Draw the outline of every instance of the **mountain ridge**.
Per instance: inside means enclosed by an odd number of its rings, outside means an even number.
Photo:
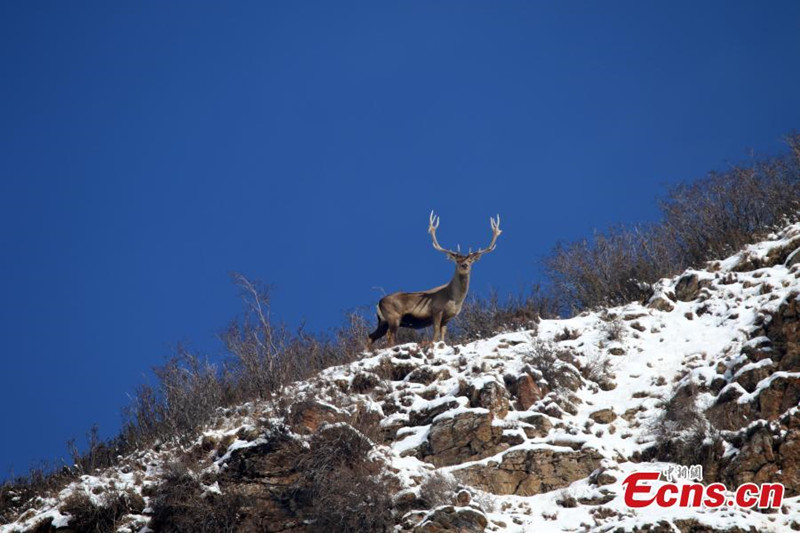
[[[286,386],[279,398],[223,409],[192,443],[166,442],[123,458],[118,466],[82,476],[57,494],[43,495],[12,523],[0,526],[0,531],[80,531],[82,527],[100,527],[90,516],[103,515],[107,530],[356,531],[644,531],[782,531],[800,528],[800,422],[800,252],[800,224],[792,224],[733,255],[658,281],[646,301],[592,311],[567,319],[541,319],[534,329],[503,333],[460,346],[406,344],[376,351],[353,363],[324,370],[312,379]],[[735,507],[689,509],[655,507],[632,509],[623,504],[624,478],[633,473],[682,465],[702,465],[705,483],[781,482],[787,488],[783,508],[771,512]]]

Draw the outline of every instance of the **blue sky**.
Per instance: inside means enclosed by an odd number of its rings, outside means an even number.
[[[215,335],[238,310],[237,294],[227,275],[236,270],[274,285],[273,313],[289,323],[320,331],[339,323],[346,310],[375,305],[380,291],[425,289],[447,281],[453,267],[432,249],[426,230],[429,210],[441,213],[440,242],[445,246],[482,246],[490,236],[488,216],[501,212],[504,231],[495,252],[474,267],[472,291],[514,293],[540,278],[536,263],[558,240],[573,239],[613,223],[650,220],[657,216],[655,198],[671,183],[696,178],[756,153],[780,153],[782,135],[800,127],[800,40],[800,4],[793,2],[435,2],[0,2],[0,321],[1,477],[64,453],[64,442],[98,422],[103,436],[114,434],[129,395],[181,340],[212,356],[221,352]]]

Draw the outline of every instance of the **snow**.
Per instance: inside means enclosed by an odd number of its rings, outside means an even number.
[[[435,373],[445,368],[451,377],[424,384],[406,380],[390,382],[388,393],[402,408],[381,420],[382,428],[400,427],[393,442],[376,449],[388,462],[404,490],[417,490],[420,481],[435,471],[454,472],[470,466],[499,464],[508,451],[543,449],[562,452],[578,447],[601,453],[603,466],[617,481],[599,488],[584,478],[558,490],[532,496],[490,495],[496,509],[487,512],[491,531],[573,531],[586,529],[630,531],[658,521],[695,518],[710,528],[751,527],[758,531],[784,531],[800,512],[800,496],[784,500],[785,511],[771,514],[733,507],[691,509],[648,507],[644,510],[628,509],[622,500],[624,478],[633,472],[665,470],[669,463],[641,463],[631,460],[654,442],[653,430],[664,411],[664,403],[681,384],[709,384],[718,374],[719,366],[728,380],[753,370],[773,367],[771,357],[750,363],[742,349],[764,349],[770,339],[750,336],[756,320],[766,317],[800,289],[800,267],[779,265],[750,271],[734,272],[749,258],[765,258],[776,248],[800,243],[800,224],[796,224],[724,260],[714,262],[709,269],[688,270],[709,284],[693,302],[672,301],[669,296],[681,275],[656,283],[654,297],[668,298],[674,308],[666,312],[635,303],[568,318],[541,321],[537,330],[505,333],[460,347],[437,345],[426,359],[413,344],[371,354],[352,364],[326,369],[312,382],[296,383],[296,390],[322,394],[323,384],[352,380],[357,373],[378,368],[387,357],[397,364],[429,365]],[[505,435],[521,435],[523,441],[487,458],[437,469],[413,455],[429,438],[431,425],[409,426],[410,413],[455,405],[432,419],[434,424],[467,412],[486,415],[489,410],[470,406],[468,399],[457,394],[465,385],[479,390],[492,381],[502,385],[504,375],[520,376],[541,341],[572,353],[578,366],[607,361],[609,374],[616,386],[608,391],[587,380],[576,392],[575,410],[558,418],[540,414],[555,426],[543,437],[527,438],[518,420],[554,402],[546,397],[528,412],[510,411],[504,420],[494,419],[493,424],[502,427]],[[158,482],[163,466],[184,449],[177,443],[165,443],[160,452],[144,451],[124,459],[120,466],[79,478],[54,497],[46,498],[17,523],[0,526],[0,533],[29,528],[49,518],[56,527],[67,526],[69,517],[58,512],[59,502],[79,489],[93,497],[113,487],[142,493],[142,488]],[[269,405],[255,402],[234,410],[215,427],[207,429],[192,445],[198,446],[206,439],[231,444],[208,466],[208,471],[224,470],[233,452],[268,442],[264,436],[249,441],[239,437],[243,428],[256,428],[256,420],[279,423]],[[776,379],[800,379],[800,372],[776,371],[760,381],[750,394],[737,383],[729,383],[720,393],[736,392],[738,403],[752,402]],[[576,498],[595,498],[606,493],[615,497],[605,504],[563,508],[556,503],[566,495]],[[594,423],[589,415],[609,407],[618,416],[609,424]],[[352,395],[369,409],[383,414],[381,403],[367,394]],[[620,320],[623,334],[616,340],[608,339],[608,323]],[[696,398],[701,410],[710,406],[717,396],[706,391]],[[146,516],[132,519],[129,531],[146,530]],[[726,440],[724,457],[731,457],[740,451]],[[556,341],[565,329],[575,333],[573,339]],[[324,404],[339,412],[342,407],[317,395]],[[205,487],[211,493],[223,492],[217,482]],[[609,516],[600,519],[593,513],[602,506]],[[622,349],[622,355],[612,355],[611,349]],[[123,472],[123,465],[136,466]]]

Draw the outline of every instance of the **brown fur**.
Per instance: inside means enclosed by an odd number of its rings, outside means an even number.
[[[436,240],[435,231],[438,226],[438,219],[431,212],[429,231],[432,236],[434,248],[446,254],[448,258],[456,263],[456,271],[449,283],[426,291],[416,292],[398,292],[385,296],[379,301],[377,314],[378,324],[376,330],[369,335],[369,346],[386,334],[389,345],[394,344],[399,327],[418,329],[433,326],[433,341],[444,341],[448,321],[459,314],[468,291],[471,267],[483,254],[493,250],[497,237],[501,232],[499,228],[499,215],[496,222],[491,220],[493,235],[489,248],[469,253],[465,255],[441,248]]]

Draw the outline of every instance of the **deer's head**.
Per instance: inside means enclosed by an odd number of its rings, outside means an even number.
[[[499,214],[496,218],[490,218],[490,223],[492,231],[492,238],[488,247],[480,249],[474,252],[470,252],[463,254],[459,251],[454,251],[441,247],[438,242],[436,236],[436,230],[439,225],[439,217],[432,211],[429,218],[429,232],[432,238],[433,246],[436,250],[446,254],[447,258],[456,263],[458,273],[468,275],[470,272],[472,264],[477,261],[485,254],[494,250],[497,238],[502,232],[499,228],[500,218]]]

